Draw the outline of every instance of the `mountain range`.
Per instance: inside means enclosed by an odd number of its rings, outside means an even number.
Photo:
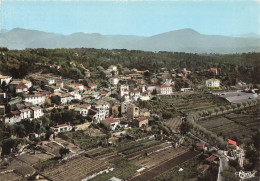
[[[147,37],[130,35],[104,35],[96,33],[86,34],[88,33],[75,33],[68,35],[57,34],[34,30],[30,30],[18,28],[14,28],[16,29],[0,31],[0,46],[10,49],[40,48],[79,48],[83,47],[87,48],[108,49],[126,49],[133,50],[156,51],[184,52],[191,53],[218,53],[222,54],[233,53],[260,52],[260,36],[249,34],[245,35],[241,35],[241,37],[236,37],[217,35],[206,35],[189,28],[172,31]]]

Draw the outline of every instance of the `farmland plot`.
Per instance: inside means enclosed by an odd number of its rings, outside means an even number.
[[[84,156],[80,156],[76,158],[68,161],[57,166],[51,169],[47,169],[42,172],[42,175],[51,180],[56,181],[61,181],[59,180],[66,181],[81,180],[93,174],[106,169],[108,168],[112,168],[113,166],[112,164],[99,160],[88,158]]]

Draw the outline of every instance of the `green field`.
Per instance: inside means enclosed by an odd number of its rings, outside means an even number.
[[[227,114],[225,115],[212,118],[198,121],[198,124],[218,135],[223,137],[225,139],[234,139],[234,138],[238,139],[242,141],[246,139],[251,139],[251,136],[255,134],[260,128],[260,118],[259,107],[258,105],[251,108],[249,108],[243,111],[238,111],[234,113]]]

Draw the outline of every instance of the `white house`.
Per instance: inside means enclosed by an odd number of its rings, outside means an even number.
[[[94,83],[88,83],[88,85],[93,91],[93,89],[97,89],[97,85]]]
[[[172,87],[169,85],[162,85],[157,88],[157,93],[159,94],[168,95],[166,94],[171,94],[172,92]]]
[[[40,105],[45,103],[45,100],[46,96],[41,94],[36,94],[34,95],[25,95],[24,98],[24,102],[29,102],[35,105]]]
[[[82,92],[83,90],[84,92],[84,85],[82,84],[76,83],[69,86],[71,87]]]
[[[119,126],[120,121],[117,119],[112,118],[108,118],[106,119],[101,121],[101,123],[112,130],[115,130],[117,126]]]
[[[110,65],[108,69],[110,69],[112,71],[117,71],[117,66],[113,65],[111,65],[111,67]]]
[[[116,77],[111,77],[109,80],[110,84],[115,85],[117,85],[119,81],[120,80]]]
[[[74,108],[74,110],[79,112],[83,117],[87,117],[90,109],[91,109],[91,105],[81,104],[83,105],[80,105]]]
[[[20,110],[20,112],[21,114],[20,113],[21,119],[28,119],[32,118],[32,110],[27,108],[25,109]]]
[[[122,98],[125,94],[129,94],[129,86],[127,85],[120,85],[120,95]]]
[[[136,101],[140,98],[141,94],[139,90],[135,90],[130,92],[130,97]]]
[[[28,92],[26,91],[28,91],[28,87],[22,82],[21,82],[15,87],[16,89],[16,93]]]
[[[206,80],[206,86],[210,88],[216,88],[220,87],[220,80],[218,79],[210,79]]]
[[[110,106],[108,102],[102,101],[98,101],[94,106],[97,111],[98,109],[99,114],[103,114],[105,117],[105,118],[109,117],[109,112]]]
[[[69,125],[65,124],[61,124],[63,125],[58,125],[52,128],[51,129],[55,130],[53,131],[57,133],[71,131],[73,127]]]
[[[5,119],[5,123],[12,124],[20,122],[22,119],[21,120],[21,115],[20,111],[11,111],[11,115],[10,116],[6,116]]]
[[[36,107],[31,107],[32,111],[32,118],[37,119],[43,116],[44,115],[41,107],[39,106],[34,106]]]

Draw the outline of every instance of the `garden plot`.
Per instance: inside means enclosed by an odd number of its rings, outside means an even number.
[[[154,153],[149,155],[149,156],[144,155],[141,157],[139,157],[132,161],[135,163],[135,164],[146,168],[151,168],[157,166],[166,161],[173,158],[178,156],[190,150],[186,147],[180,147],[178,148],[171,148],[163,150],[158,152],[154,152]],[[156,150],[156,149],[152,150],[149,150],[152,152]]]
[[[37,153],[32,154],[34,153],[25,153],[18,156],[17,155],[17,159],[18,159],[24,162],[29,164],[30,165],[34,165],[40,162],[47,160],[51,158],[53,158],[53,156],[48,154],[43,153],[39,153],[35,152]]]
[[[44,170],[41,174],[48,179],[52,180],[53,181],[60,181],[60,180],[64,181],[81,180],[87,177],[106,169],[114,167],[113,166],[113,165],[107,162],[106,162],[99,160],[92,159],[84,156],[80,156],[78,157],[70,160],[64,163],[63,162],[53,168]]]

